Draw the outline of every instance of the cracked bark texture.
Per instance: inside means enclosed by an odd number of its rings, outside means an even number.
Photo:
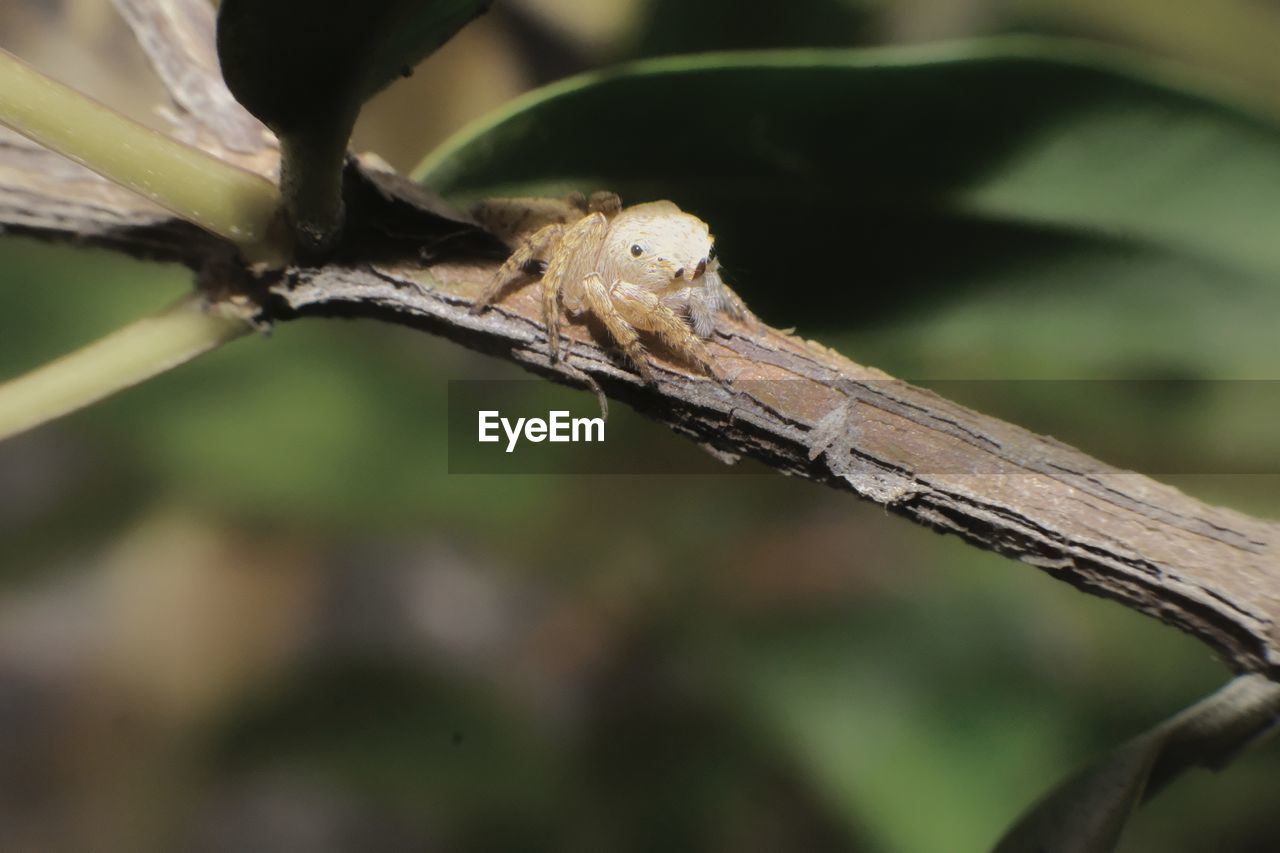
[[[267,323],[316,316],[372,317],[442,335],[470,348],[515,361],[544,376],[575,385],[586,372],[611,396],[707,446],[724,459],[752,456],[780,471],[846,489],[916,522],[1042,569],[1052,576],[1188,631],[1218,651],[1232,669],[1280,676],[1280,523],[1210,506],[1140,474],[1114,468],[1056,441],[963,407],[856,363],[817,343],[768,328],[748,328],[723,321],[708,347],[730,381],[722,385],[659,356],[655,360],[656,386],[643,386],[592,325],[566,324],[563,363],[550,363],[536,288],[525,288],[479,317],[466,311],[500,261],[480,254],[423,262],[409,255],[351,260],[257,282],[248,290]],[[49,239],[105,245],[140,256],[179,260],[197,269],[226,264],[226,247],[150,204],[11,134],[0,135],[0,227]],[[253,128],[200,59],[212,31],[208,5],[198,0],[116,0],[174,96],[173,118],[184,139],[268,175],[275,166],[274,144]]]

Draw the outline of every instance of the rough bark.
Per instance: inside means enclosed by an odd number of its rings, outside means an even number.
[[[299,270],[248,289],[267,322],[318,315],[367,317],[415,326],[480,351],[503,356],[560,381],[577,384],[588,373],[611,395],[729,458],[750,455],[781,471],[852,491],[916,522],[1035,566],[1069,583],[1180,627],[1217,649],[1232,668],[1280,675],[1280,524],[1213,507],[1136,473],[1116,469],[1056,441],[973,411],[850,361],[827,347],[772,329],[724,325],[709,346],[729,380],[722,384],[659,358],[656,387],[641,384],[591,326],[568,324],[565,362],[550,364],[535,291],[527,288],[480,317],[466,313],[471,299],[495,269],[495,259],[454,257],[447,261],[379,260]],[[225,246],[77,167],[7,135],[0,137],[0,226],[41,237],[107,245],[136,254],[180,260],[198,269],[210,262],[225,263]],[[215,130],[218,98],[203,100],[211,106],[190,138],[212,150],[227,150]],[[146,47],[149,28],[170,27],[180,16],[151,17],[135,8],[132,20]],[[268,171],[273,157],[265,141],[257,151],[240,151],[241,162]],[[181,80],[172,51],[162,51],[165,81]],[[181,0],[117,2],[123,7],[168,8]]]
[[[467,313],[471,300],[493,270],[493,264],[447,263],[427,268],[370,266],[302,271],[296,282],[274,284],[268,314],[281,319],[312,315],[365,316],[413,325],[478,350],[502,356],[570,384],[579,383],[578,370],[592,376],[609,395],[730,457],[750,455],[781,471],[850,490],[916,522],[1036,566],[1084,590],[1114,599],[1193,633],[1220,651],[1237,668],[1275,672],[1280,660],[1276,621],[1280,613],[1280,525],[1202,503],[1140,474],[1113,468],[1057,441],[979,413],[855,363],[828,348],[770,328],[720,327],[709,346],[716,363],[733,379],[724,386],[670,361],[657,361],[657,387],[644,386],[612,351],[600,348],[598,330],[580,324],[568,327],[567,364],[550,364],[536,287],[518,294],[478,318]]]

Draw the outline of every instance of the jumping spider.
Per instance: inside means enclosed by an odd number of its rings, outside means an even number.
[[[656,382],[638,333],[651,333],[671,351],[714,377],[718,376],[702,341],[711,334],[719,313],[748,323],[755,320],[738,296],[723,283],[709,225],[666,200],[623,208],[617,194],[602,192],[588,197],[574,193],[564,199],[493,199],[479,204],[472,212],[476,219],[514,250],[471,308],[473,314],[484,311],[514,282],[542,277],[543,310],[552,362],[558,358],[561,304],[575,318],[587,313],[595,315],[647,383]]]

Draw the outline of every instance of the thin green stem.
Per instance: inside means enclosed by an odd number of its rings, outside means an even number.
[[[76,91],[37,72],[7,52],[0,50],[0,122],[37,142],[154,201],[184,219],[236,243],[248,260],[281,263],[286,254],[272,225],[280,200],[276,187],[266,179],[143,126]]]
[[[343,166],[347,145],[355,120],[354,113],[348,121],[340,122],[335,126],[323,125],[299,131],[279,133],[282,159],[280,185],[286,212],[299,254],[314,259],[322,258],[337,240],[343,225],[344,213],[342,190]]]
[[[0,385],[0,440],[74,411],[173,368],[253,330],[244,318],[210,307],[197,295],[191,295],[156,315],[132,323],[95,342],[10,381]]]

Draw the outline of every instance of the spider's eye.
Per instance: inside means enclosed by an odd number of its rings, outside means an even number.
[[[630,248],[630,253],[633,258],[637,258],[641,256],[644,251],[643,247],[638,244],[633,244]]]
[[[709,249],[707,256],[707,261],[714,261],[717,256],[717,252],[714,242]]]

